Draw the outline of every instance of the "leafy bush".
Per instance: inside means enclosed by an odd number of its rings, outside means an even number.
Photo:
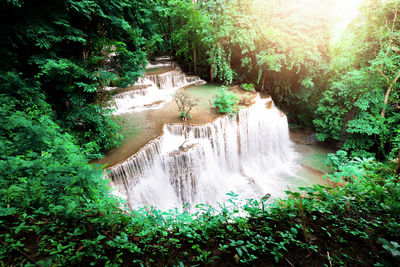
[[[6,72],[12,70],[16,73],[20,73],[42,91],[44,97],[53,111],[54,121],[73,137],[74,142],[83,147],[86,155],[91,159],[97,158],[120,143],[121,137],[117,132],[119,128],[112,120],[110,111],[102,108],[106,105],[108,92],[104,88],[110,84],[124,86],[134,83],[141,75],[145,65],[147,52],[157,47],[159,42],[154,39],[156,28],[150,25],[149,21],[155,8],[153,4],[114,0],[72,1],[61,0],[55,3],[24,1],[10,1],[1,3],[0,16],[3,27],[0,33],[0,56],[7,59],[0,67],[0,71]],[[18,17],[14,24],[10,22],[12,17]],[[17,87],[15,91],[22,91]]]
[[[229,92],[227,88],[228,87],[222,86],[218,91],[213,103],[216,108],[217,106],[219,113],[229,114],[232,115],[237,113],[239,110],[238,105],[239,99],[240,98],[233,93],[234,92]]]
[[[1,93],[0,98],[0,181],[1,187],[0,194],[1,198],[0,207],[6,209],[12,207],[6,212],[10,213],[12,209],[22,212],[28,209],[33,209],[47,207],[51,204],[56,205],[65,205],[77,198],[78,193],[83,194],[88,198],[99,196],[98,192],[101,181],[102,172],[93,168],[87,164],[87,158],[82,155],[82,149],[75,145],[72,137],[64,132],[53,120],[54,114],[45,99],[39,87],[30,84],[14,73],[9,73],[4,76],[0,76],[0,86],[4,87],[7,94]],[[8,94],[20,94],[18,98],[13,98]]]
[[[326,160],[326,164],[331,170],[335,171],[339,171],[341,166],[343,166],[347,164],[349,162],[348,155],[347,151],[341,150],[339,150],[335,152],[337,153],[331,154],[333,153],[329,153],[327,158]]]
[[[246,91],[255,92],[254,84],[250,83],[249,84],[245,83],[240,86]]]
[[[79,109],[75,109],[68,112],[65,112],[63,120],[60,120],[59,124],[71,134],[74,136],[77,144],[84,149],[85,155],[90,159],[102,158],[104,154],[111,149],[119,146],[123,138],[121,134],[119,134],[119,127],[112,118],[111,110],[102,108],[102,107],[96,104],[87,104]]]
[[[45,206],[20,207],[12,215],[0,214],[0,239],[4,246],[0,246],[0,263],[4,265],[34,264],[43,265],[127,265],[133,263],[139,265],[185,265],[226,264],[231,266],[242,265],[284,265],[288,261],[295,265],[306,266],[327,264],[353,266],[396,266],[400,240],[400,186],[396,181],[392,169],[388,169],[384,164],[371,160],[353,160],[331,176],[336,178],[344,177],[342,187],[333,188],[320,185],[299,189],[306,193],[287,192],[288,198],[269,202],[250,200],[241,206],[237,202],[237,195],[230,193],[231,199],[217,210],[206,205],[198,205],[193,213],[171,211],[167,212],[139,209],[129,213],[123,212],[104,195],[92,195],[88,197],[76,191],[67,190],[63,193],[69,201]]]
[[[320,141],[332,140],[339,141],[344,150],[349,151],[352,156],[365,156],[363,157],[375,156],[377,151],[384,152],[383,148],[389,141],[386,135],[388,125],[385,120],[380,114],[383,104],[383,94],[381,88],[381,81],[376,77],[372,77],[373,69],[364,68],[360,70],[355,70],[344,75],[340,80],[333,82],[331,87],[325,92],[319,103],[318,109],[316,110],[314,124],[318,132],[317,136]]]
[[[328,159],[335,172],[328,175],[331,180],[340,182],[341,186],[333,188],[320,185],[299,189],[303,192],[287,192],[288,198],[271,202],[252,200],[241,206],[236,203],[234,193],[228,203],[221,204],[218,211],[206,205],[198,205],[194,213],[162,212],[155,209],[126,211],[124,204],[110,196],[102,170],[87,164],[85,153],[94,157],[115,144],[116,130],[107,111],[102,110],[98,92],[112,80],[122,86],[132,83],[139,76],[145,62],[146,51],[152,51],[163,35],[152,35],[156,28],[174,29],[170,39],[176,54],[192,62],[193,72],[209,73],[227,83],[233,82],[240,64],[263,85],[273,81],[271,89],[276,96],[291,103],[296,99],[316,105],[314,77],[325,69],[321,41],[326,38],[311,20],[301,25],[288,13],[265,28],[258,20],[266,16],[246,16],[258,13],[260,7],[250,1],[239,1],[251,8],[237,8],[237,1],[204,1],[194,2],[178,0],[160,1],[165,5],[152,9],[154,1],[82,1],[3,1],[0,11],[2,24],[0,54],[3,61],[0,71],[0,266],[70,266],[107,265],[179,266],[186,265],[245,265],[352,266],[398,266],[400,235],[400,184],[399,180],[400,126],[398,83],[394,87],[387,103],[383,101],[387,82],[377,74],[377,68],[388,78],[398,72],[397,40],[399,23],[391,27],[388,18],[395,18],[391,6],[366,9],[376,14],[368,22],[372,26],[359,59],[379,55],[374,62],[356,62],[360,68],[334,78],[319,103],[315,122],[320,139],[341,141],[351,155],[390,151],[390,162],[382,163],[369,158],[347,159],[346,152],[340,151]],[[221,87],[214,102],[220,113],[237,113],[237,96]],[[292,12],[272,3],[264,10],[272,16],[278,11]],[[117,56],[109,62],[104,50],[106,46],[116,48]],[[150,19],[152,12],[168,16],[159,19],[164,24],[154,25]],[[374,35],[382,44],[368,44],[376,30],[386,29],[388,33]],[[304,47],[304,34],[308,28],[315,38]],[[395,5],[397,1],[369,1],[373,4]],[[386,107],[386,116],[379,115]],[[287,1],[290,6],[297,1]],[[246,26],[238,30],[238,24]]]

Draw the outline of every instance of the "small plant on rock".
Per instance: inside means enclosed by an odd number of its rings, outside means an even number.
[[[227,87],[224,86],[219,89],[217,94],[213,101],[214,106],[218,108],[219,113],[231,114],[236,114],[239,110],[238,105],[239,97],[233,93],[228,91],[227,92]]]
[[[245,83],[240,86],[246,91],[253,92],[255,92],[254,84],[250,83],[249,84]]]
[[[199,99],[200,98],[196,98],[189,95],[186,90],[182,89],[175,94],[174,99],[178,107],[179,114],[181,118],[185,121],[191,118],[191,114],[190,113],[193,108],[197,105],[198,105]]]

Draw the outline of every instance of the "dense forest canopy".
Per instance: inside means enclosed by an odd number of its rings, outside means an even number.
[[[398,1],[363,1],[360,10],[360,16],[352,22],[343,34],[337,40],[337,15],[332,12],[335,8],[335,1],[228,1],[200,1],[195,5],[186,1],[170,1],[167,5],[176,4],[175,13],[172,17],[171,49],[180,60],[188,63],[189,70],[228,84],[234,82],[253,82],[259,92],[269,93],[294,123],[317,127],[319,140],[337,141],[340,147],[357,155],[382,157],[393,149],[392,141],[399,129],[397,81],[399,73],[398,45],[399,45]]]
[[[290,262],[292,250],[308,256],[316,263],[395,265],[399,263],[400,193],[400,4],[398,0],[361,0],[358,14],[341,33],[333,33],[339,18],[331,11],[337,9],[335,0],[312,1],[280,0],[159,0],[70,0],[48,1],[0,0],[0,101],[0,264],[5,265],[33,264],[46,265],[97,264],[206,264],[217,261],[238,264],[277,263]],[[100,158],[110,149],[119,145],[122,139],[107,103],[111,96],[106,86],[128,87],[140,77],[148,61],[162,54],[170,54],[186,71],[196,74],[209,81],[227,84],[253,83],[258,92],[271,95],[279,107],[287,113],[292,127],[307,127],[316,130],[318,140],[335,144],[339,150],[328,158],[332,173],[328,176],[340,184],[338,188],[314,187],[307,196],[291,193],[289,199],[267,209],[256,200],[244,208],[250,214],[246,218],[230,216],[237,211],[226,211],[217,214],[208,210],[203,215],[146,213],[133,210],[130,216],[120,209],[122,204],[111,195],[101,169],[88,164],[89,160]],[[312,237],[319,238],[344,237],[331,240],[333,245],[311,242]],[[369,245],[355,252],[350,246],[364,241]],[[307,266],[307,259],[296,259]],[[168,252],[174,246],[177,252]]]

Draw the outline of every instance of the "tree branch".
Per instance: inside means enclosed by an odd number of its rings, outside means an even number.
[[[391,34],[390,32],[389,39],[389,43],[384,56],[386,58],[390,51],[392,46],[393,41],[394,29],[397,18],[398,8],[398,6],[396,6],[394,12],[394,17],[392,21]],[[386,75],[384,75],[382,71],[382,67],[383,63],[377,67],[382,76],[386,78],[387,79],[387,83],[389,84],[389,80]],[[381,37],[381,33],[379,33],[379,41],[381,49],[383,49],[383,46]],[[387,19],[386,17],[386,27],[388,26]]]
[[[389,85],[390,84],[390,80],[389,79],[382,71],[381,66],[377,66],[377,68],[381,76],[386,79],[386,83]]]
[[[398,177],[399,178],[395,181],[398,182],[400,179],[400,148],[399,151],[397,162],[396,169],[395,168],[395,173]]]
[[[37,261],[23,251],[21,250],[17,247],[15,247],[15,248],[20,254],[24,256],[36,265],[38,265]],[[7,245],[5,242],[1,241],[1,242],[4,246],[8,246]]]
[[[396,83],[400,76],[400,71],[399,71],[387,90],[385,96],[384,104],[386,105],[388,101],[390,93],[394,84]],[[385,109],[386,109],[384,106],[381,112],[381,116],[384,117],[385,117]]]
[[[391,34],[392,33],[393,35],[395,23],[397,18],[398,7],[400,6],[396,5],[395,10],[394,18],[392,22]]]

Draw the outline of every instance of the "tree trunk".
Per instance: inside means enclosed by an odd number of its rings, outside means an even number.
[[[197,53],[196,44],[194,41],[193,48],[193,57],[194,71],[195,75],[197,72]]]
[[[389,97],[390,93],[395,83],[396,83],[400,76],[400,71],[399,71],[396,76],[395,78],[390,85],[387,90],[385,96],[385,98],[384,103],[386,107]],[[386,108],[384,106],[381,112],[381,116],[384,117],[385,117],[385,112]]]
[[[399,6],[397,4],[394,11],[394,17],[392,21],[391,32],[389,36],[389,43],[386,50],[385,57],[386,59],[392,48],[393,40],[395,35],[394,34],[398,10]],[[384,104],[385,104],[381,112],[381,117],[385,117],[386,106],[389,98],[389,96],[393,86],[397,81],[397,80],[400,76],[400,70],[396,75],[396,76],[386,91],[385,96]],[[386,79],[387,84],[389,84],[389,80],[388,76],[383,73],[383,65],[382,63],[379,67],[378,65],[378,70],[382,76]],[[379,38],[380,48],[383,49],[382,41],[381,39],[381,35],[379,35]]]
[[[82,50],[82,55],[83,63],[86,64],[86,52],[84,48]]]
[[[193,45],[193,61],[194,67],[193,65],[194,74],[198,73],[197,72],[197,51],[196,42],[196,38],[194,38]],[[198,2],[194,0],[192,1],[193,5],[193,20],[195,23],[196,9],[196,2]]]
[[[215,65],[211,64],[210,69],[210,79],[211,83],[213,83],[214,73],[214,66]]]
[[[400,175],[400,150],[399,148],[399,152],[397,165],[395,170],[397,175]]]
[[[265,79],[265,75],[263,72],[262,76],[262,80],[261,93],[264,93]]]
[[[397,160],[397,164],[395,170],[395,178],[397,177],[396,181],[395,179],[395,184],[398,184],[400,180],[400,149],[399,147],[399,152]]]

